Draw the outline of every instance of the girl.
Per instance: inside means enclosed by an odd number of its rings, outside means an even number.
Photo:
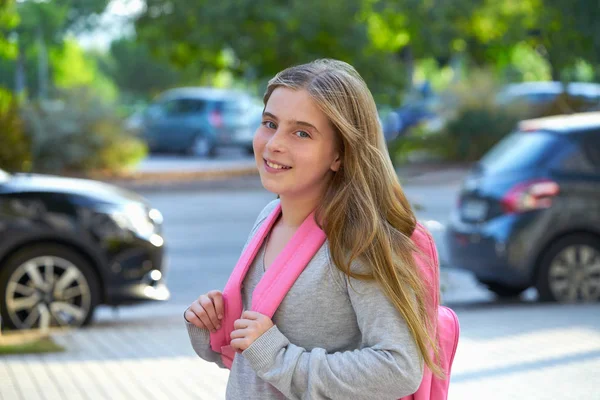
[[[226,393],[227,399],[395,399],[412,394],[419,388],[425,364],[434,371],[439,371],[428,349],[436,349],[431,333],[432,322],[428,315],[425,289],[413,257],[416,250],[410,238],[416,226],[416,219],[399,184],[385,145],[374,100],[365,83],[353,67],[341,61],[320,60],[283,70],[270,81],[265,96],[262,124],[256,132],[253,147],[263,187],[279,196],[258,215],[250,239],[275,208],[282,209],[244,278],[241,291],[244,310],[250,310],[254,288],[306,218],[313,218],[325,233],[327,239],[292,286],[272,318],[254,311],[244,311],[234,325],[230,346],[237,351],[232,364]],[[192,346],[200,357],[223,366],[220,355],[210,348],[210,334],[220,330],[226,309],[221,291],[213,291],[199,297],[184,313]]]

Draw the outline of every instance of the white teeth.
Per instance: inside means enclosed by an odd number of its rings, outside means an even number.
[[[286,169],[289,167],[284,167],[284,166],[272,163],[268,161],[266,161],[266,164],[270,167],[276,169]]]

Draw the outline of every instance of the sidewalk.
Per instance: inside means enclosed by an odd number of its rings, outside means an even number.
[[[236,160],[198,161],[192,160],[182,164],[180,160],[173,160],[166,158],[157,160],[151,164],[141,166],[139,170],[126,178],[120,178],[102,179],[105,181],[126,188],[137,191],[184,190],[250,189],[261,189],[262,185],[253,159]],[[463,179],[469,168],[467,164],[416,163],[399,166],[396,170],[402,185],[438,185],[455,184]]]
[[[56,337],[57,341],[68,348],[67,353],[50,355],[12,356],[0,358],[0,399],[7,399],[203,399],[223,399],[228,372],[199,359],[191,349],[180,311],[170,314],[160,313],[154,318],[148,314],[136,319],[112,321],[108,317],[92,328],[70,332]],[[475,303],[468,306],[457,306],[462,332],[453,371],[450,400],[557,399],[594,399],[600,391],[600,317],[600,305],[561,306],[526,303],[503,305],[488,303]]]

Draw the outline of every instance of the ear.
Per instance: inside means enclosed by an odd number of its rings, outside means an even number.
[[[335,172],[336,172],[340,169],[341,165],[341,161],[340,157],[338,153],[336,153],[335,158],[330,167],[331,170]]]

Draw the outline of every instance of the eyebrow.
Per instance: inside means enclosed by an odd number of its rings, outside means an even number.
[[[288,121],[292,124],[294,124],[304,126],[314,129],[317,133],[321,133],[319,131],[314,125],[304,121],[290,120]],[[278,121],[278,118],[273,114],[269,112],[265,111],[264,111],[262,116],[266,116]]]

